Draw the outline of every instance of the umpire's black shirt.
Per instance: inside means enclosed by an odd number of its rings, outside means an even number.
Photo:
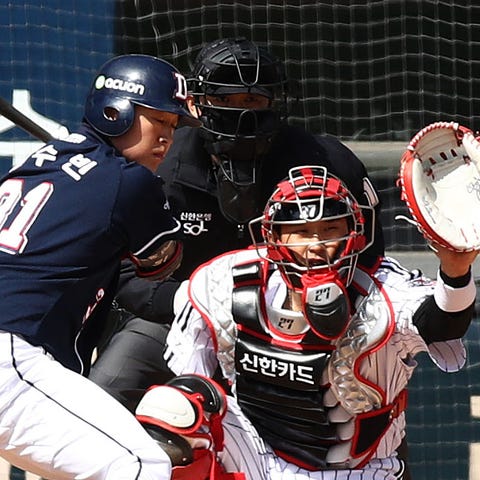
[[[129,262],[123,263],[117,301],[120,306],[143,318],[162,323],[170,321],[173,296],[179,282],[188,278],[196,267],[215,256],[227,251],[246,247],[252,243],[247,226],[231,223],[222,215],[216,195],[217,191],[211,160],[205,148],[198,129],[185,127],[176,131],[173,144],[166,158],[157,172],[165,181],[164,189],[173,213],[182,224],[184,237],[184,260],[172,279],[162,284],[137,278]],[[262,162],[261,183],[262,198],[259,207],[260,213],[279,181],[286,177],[290,168],[302,165],[321,165],[343,180],[360,203],[367,203],[364,193],[363,179],[368,176],[364,165],[347,147],[331,136],[314,136],[300,128],[284,125],[272,141],[272,146]],[[377,209],[377,216],[374,244],[361,257],[360,262],[368,266],[384,251],[384,243]]]

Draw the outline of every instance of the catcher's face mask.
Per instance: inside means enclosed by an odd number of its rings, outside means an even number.
[[[340,180],[327,172],[325,167],[308,166],[294,168],[290,170],[288,179],[281,182],[267,203],[263,217],[250,222],[250,231],[259,255],[277,265],[288,287],[302,293],[304,313],[315,333],[326,340],[338,337],[345,329],[350,317],[350,309],[346,293],[346,289],[352,280],[358,257],[368,246],[364,230],[364,219],[362,208]],[[262,242],[256,240],[253,225],[257,222],[261,222]]]

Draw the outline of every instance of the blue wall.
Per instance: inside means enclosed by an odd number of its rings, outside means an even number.
[[[37,112],[70,128],[74,128],[81,118],[83,110],[83,102],[95,70],[113,54],[114,0],[32,0],[28,2],[16,2],[0,0],[0,96],[11,102],[13,89],[25,89],[30,91],[32,108]],[[29,141],[33,138],[18,128],[0,131],[0,141]],[[0,157],[0,172],[4,172],[11,163],[11,159]]]

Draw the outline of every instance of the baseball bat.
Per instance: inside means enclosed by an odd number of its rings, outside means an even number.
[[[26,116],[1,97],[0,98],[0,114],[33,136],[44,142],[50,141],[53,137],[50,133],[41,127]]]

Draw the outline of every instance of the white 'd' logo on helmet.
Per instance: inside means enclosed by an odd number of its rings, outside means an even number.
[[[186,80],[184,76],[177,72],[175,72],[175,78],[177,82],[177,87],[175,93],[175,98],[177,98],[183,101],[187,100],[187,93],[188,93]]]

